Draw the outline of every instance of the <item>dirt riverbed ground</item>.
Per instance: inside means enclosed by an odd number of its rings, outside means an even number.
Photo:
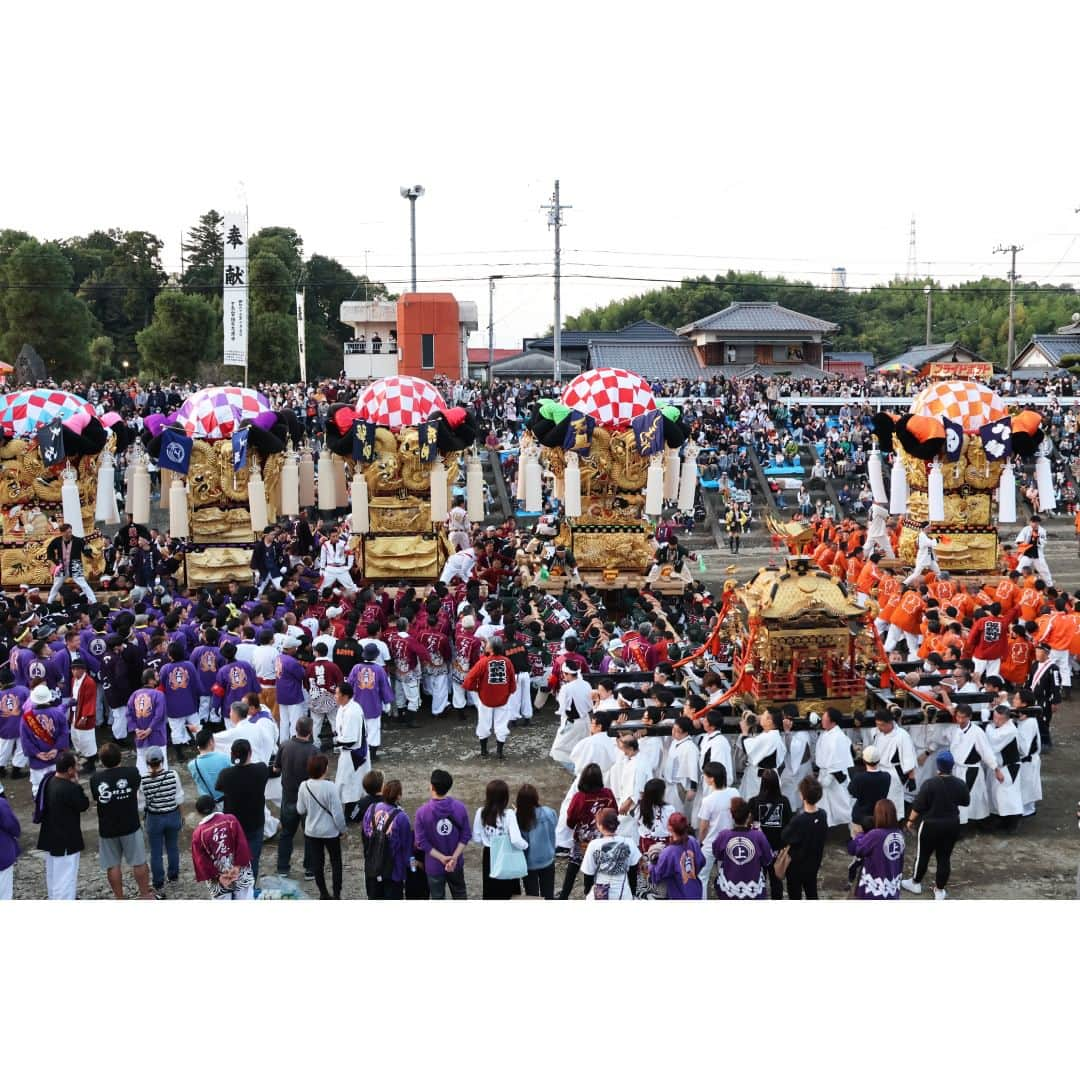
[[[1080,795],[1080,703],[1067,703],[1054,723],[1055,750],[1043,758],[1044,799],[1035,818],[1025,819],[1016,835],[974,834],[963,841],[954,855],[950,895],[957,899],[1075,899],[1080,842],[1075,809]],[[475,812],[490,778],[506,778],[512,793],[525,780],[536,784],[544,801],[558,807],[572,777],[547,756],[557,723],[550,707],[536,716],[529,727],[512,730],[505,761],[480,758],[471,728],[446,717],[434,719],[422,711],[416,730],[392,722],[384,725],[384,747],[377,767],[388,777],[402,780],[405,806],[410,815],[427,798],[430,770],[439,765],[454,774],[453,794]],[[34,849],[38,830],[32,823],[28,780],[6,780],[5,787],[23,828],[22,853],[15,870],[15,897],[32,899],[45,897],[44,860]],[[102,900],[112,895],[98,865],[96,812],[92,807],[82,820],[87,847],[80,865],[79,897]],[[187,822],[181,837],[181,874],[179,882],[166,888],[169,899],[204,899],[205,888],[193,880],[189,844],[195,794],[185,768],[180,768],[185,781]],[[837,898],[845,895],[847,859],[840,830],[833,830],[820,881],[822,897]],[[358,830],[351,827],[344,842],[344,899],[356,899],[364,896],[363,858]],[[469,896],[480,897],[480,860],[478,848],[469,847],[465,860]],[[269,840],[262,851],[263,873],[273,873],[277,841]],[[299,846],[293,857],[293,876],[310,896],[316,895],[313,883],[302,881]],[[128,896],[135,896],[134,882],[127,874]],[[904,897],[921,901],[933,896],[929,888],[921,897]],[[913,860],[914,844],[909,845],[908,862]],[[562,864],[557,869],[557,884],[562,878]]]

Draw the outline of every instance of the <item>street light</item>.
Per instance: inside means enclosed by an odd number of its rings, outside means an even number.
[[[489,312],[488,335],[488,364],[489,380],[493,378],[493,304],[495,285],[495,281],[503,279],[504,275],[500,274],[489,275]]]
[[[417,289],[416,264],[416,200],[425,193],[425,188],[421,185],[417,184],[410,187],[400,186],[400,195],[409,200],[410,206],[411,269],[411,290],[414,294]]]
[[[932,345],[932,287],[928,283],[924,288],[924,292],[926,296],[927,307],[926,312],[926,346]]]

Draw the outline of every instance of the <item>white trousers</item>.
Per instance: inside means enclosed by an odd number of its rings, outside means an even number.
[[[5,767],[12,765],[17,768],[27,768],[28,760],[22,749],[20,739],[14,738],[0,740],[0,767]]]
[[[893,649],[902,637],[907,642],[909,659],[916,659],[920,643],[918,635],[910,632],[903,631],[897,626],[891,624],[883,646],[887,652]]]
[[[294,735],[296,722],[305,717],[306,710],[303,702],[291,705],[284,705],[279,702],[279,744],[283,744]]]
[[[1051,649],[1049,653],[1050,660],[1054,662],[1058,668],[1060,675],[1062,687],[1071,687],[1071,655],[1068,649],[1061,650],[1057,649]]]
[[[48,900],[76,900],[78,873],[81,853],[62,856],[45,855],[45,873]]]
[[[710,844],[707,849],[702,845],[702,853],[705,859],[705,863],[699,876],[699,880],[702,882],[703,890],[702,901],[708,900],[710,893],[710,881],[715,865],[715,858]]]
[[[446,668],[439,669],[425,669],[422,676],[422,689],[431,696],[431,711],[433,716],[439,716],[447,709],[449,697],[449,674]]]
[[[406,708],[411,712],[418,712],[420,705],[420,678],[418,672],[412,672],[407,675],[394,678],[395,707],[399,710]]]
[[[323,572],[320,590],[337,584],[346,592],[350,594],[357,592],[357,586],[351,577],[347,568],[343,567],[327,567]]]
[[[118,743],[127,737],[127,716],[126,707],[118,707],[109,710],[109,721],[114,738]]]
[[[523,719],[531,719],[533,715],[532,688],[531,681],[527,676],[519,674],[517,684],[515,699],[511,699],[510,705],[514,706],[518,716]]]
[[[475,693],[464,691],[463,684],[453,681],[452,684],[452,699],[453,707],[459,710],[463,709],[468,705],[476,707],[479,703]]]
[[[272,584],[276,590],[281,590],[282,578],[280,575],[276,577],[266,577],[259,583],[256,595],[257,597],[261,595],[268,585]]]
[[[32,796],[36,798],[38,790],[45,776],[55,772],[56,768],[55,763],[51,763],[44,768],[31,768],[29,771]]]
[[[72,575],[72,579],[82,592],[89,602],[93,603],[96,601],[96,597],[83,575]],[[48,598],[48,602],[51,603],[55,600],[65,579],[65,575],[61,572],[54,575],[51,589]]]
[[[920,555],[916,560],[912,572],[908,577],[904,579],[904,584],[908,585],[912,585],[924,571],[931,570],[936,574],[940,573],[940,569],[936,559],[931,555],[926,558]]]
[[[477,707],[478,712],[476,732],[477,739],[486,739],[494,732],[497,742],[505,742],[508,736],[510,719],[513,719],[513,708],[510,702],[503,706],[497,707],[489,707],[480,702]]]
[[[1000,666],[1001,662],[1000,658],[991,660],[974,658],[973,662],[975,674],[981,674],[987,676],[995,676],[1000,674]]]
[[[1050,569],[1048,565],[1043,557],[1032,557],[1025,555],[1019,559],[1017,566],[1017,570],[1022,573],[1029,568],[1033,568],[1040,578],[1049,586],[1053,585]]]
[[[176,718],[168,717],[167,722],[171,741],[174,746],[180,746],[188,744],[193,739],[187,725],[197,726],[198,722],[198,713]]]
[[[369,746],[378,749],[381,745],[381,713],[372,718],[365,717],[365,727]]]
[[[231,891],[225,891],[212,899],[220,901],[245,900],[254,900],[254,885],[250,885],[241,888],[237,888]]]
[[[14,864],[4,870],[0,870],[0,901],[9,900],[13,900],[13,878]]]
[[[79,757],[86,758],[95,757],[98,751],[97,747],[96,734],[94,730],[84,730],[72,727],[70,733],[72,748]]]
[[[204,726],[210,721],[211,709],[213,698],[208,695],[199,697],[199,707],[197,715],[199,725]]]

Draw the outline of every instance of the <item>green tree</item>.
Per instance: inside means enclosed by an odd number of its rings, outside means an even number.
[[[2,331],[0,338],[0,355],[12,362],[24,343],[30,343],[44,359],[53,376],[62,377],[82,375],[87,365],[91,320],[86,304],[71,294],[72,267],[57,244],[43,244],[31,239],[20,242],[6,259],[0,271],[0,304]]]
[[[113,367],[113,359],[115,351],[115,346],[113,340],[104,334],[96,337],[90,342],[89,351],[92,373],[96,377],[102,379],[111,379],[116,377],[116,371]]]
[[[271,226],[262,229],[249,237],[248,252],[250,261],[262,253],[275,254],[287,267],[294,283],[299,277],[303,263],[303,240],[295,230],[290,227]]]
[[[213,293],[221,294],[223,277],[223,216],[212,209],[200,216],[198,223],[190,229],[182,245],[186,264],[182,282],[184,290],[208,296]]]
[[[249,327],[249,375],[251,380],[294,381],[299,378],[299,364],[295,316],[284,312],[266,309],[253,312]]]
[[[215,358],[212,352],[215,342],[215,309],[213,304],[201,296],[174,291],[159,293],[155,303],[153,319],[150,325],[136,335],[141,374],[154,378],[163,378],[171,375],[188,379],[199,365]]]
[[[295,277],[281,258],[269,251],[263,251],[249,260],[248,269],[249,292],[252,314],[271,313],[286,314],[295,310]]]

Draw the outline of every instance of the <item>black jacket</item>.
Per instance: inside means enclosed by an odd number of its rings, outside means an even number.
[[[64,856],[82,851],[85,847],[81,829],[80,815],[90,807],[89,798],[81,785],[60,777],[54,776],[45,781],[47,786],[44,796],[44,813],[41,823],[37,848],[53,856]]]
[[[63,539],[58,536],[49,543],[46,549],[47,558],[54,564],[60,564],[62,560],[63,548]],[[70,560],[82,562],[84,553],[86,549],[85,539],[73,535],[70,542],[71,546]]]

